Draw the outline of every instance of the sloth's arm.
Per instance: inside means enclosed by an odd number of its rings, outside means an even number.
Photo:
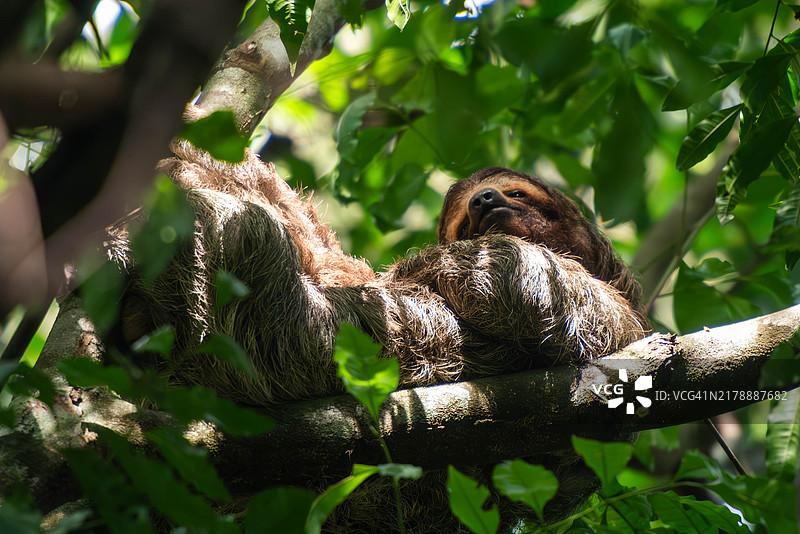
[[[610,353],[644,336],[648,329],[646,322],[614,288],[590,275],[580,264],[541,247],[510,236],[497,235],[468,241],[459,241],[443,247],[430,247],[394,266],[391,273],[392,280],[412,282],[429,288],[444,299],[447,305],[465,325],[499,344],[507,344],[541,359],[540,365],[564,359],[582,360]]]

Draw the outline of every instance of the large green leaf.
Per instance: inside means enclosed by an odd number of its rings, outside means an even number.
[[[677,167],[679,171],[684,171],[692,167],[704,159],[725,139],[735,123],[744,104],[741,104],[714,112],[695,126],[682,143],[677,158]]]
[[[634,450],[629,443],[609,442],[604,442],[572,436],[572,443],[575,449],[581,456],[585,462],[599,477],[603,486],[611,485],[618,475],[628,463]]]
[[[483,508],[489,496],[489,489],[479,485],[476,481],[460,472],[451,465],[448,469],[447,487],[450,497],[450,507],[454,515],[464,524],[477,534],[495,534],[499,527],[500,515],[495,505],[488,509]]]
[[[397,389],[399,382],[399,364],[395,358],[379,358],[380,345],[375,344],[368,336],[349,324],[343,324],[337,338],[334,359],[337,363],[339,376],[343,379],[346,390],[367,407],[374,420],[378,421],[381,405],[388,395]]]
[[[502,26],[494,38],[504,56],[511,64],[528,69],[536,75],[546,88],[552,88],[591,60],[591,54],[593,25],[590,23],[577,25],[567,29],[555,23],[529,17],[510,21]]]
[[[772,234],[770,237],[770,248],[782,250],[786,250],[786,264],[789,269],[793,268],[798,259],[798,253],[800,253],[800,184],[795,184],[792,188],[788,195],[780,204],[775,214]]]
[[[375,218],[376,225],[384,232],[402,227],[400,219],[413,201],[417,199],[421,191],[425,186],[429,174],[418,165],[413,163],[405,165],[396,173],[392,177],[383,192],[381,200],[376,204],[370,207],[370,211]]]
[[[605,113],[613,96],[617,78],[613,73],[609,73],[592,80],[578,88],[568,99],[556,126],[558,132],[566,137],[578,134],[590,126]]]
[[[756,524],[765,523],[768,532],[787,534],[798,533],[798,528],[796,506],[796,490],[791,484],[761,476],[742,476],[735,478],[728,475],[719,483],[708,488],[718,494],[727,504],[740,511],[746,520]]]
[[[647,168],[646,160],[653,143],[653,122],[651,114],[634,84],[621,82],[616,87],[613,108],[615,118],[610,130],[600,143],[593,156],[592,169],[597,178],[595,203],[596,211],[605,218],[620,221],[634,220],[642,223],[641,218],[646,211],[643,205],[645,197],[644,186]]]
[[[700,479],[712,481],[720,479],[722,475],[722,470],[718,463],[712,459],[695,450],[689,450],[684,453],[680,466],[673,479],[677,481],[695,479]]]
[[[547,502],[554,497],[558,489],[558,480],[552,472],[540,465],[533,465],[518,459],[499,464],[495,466],[492,479],[494,485],[500,492],[512,500],[526,503],[536,512],[539,518],[543,518],[543,511]]]
[[[720,528],[732,534],[747,534],[751,532],[736,514],[724,506],[715,504],[709,501],[697,501],[694,496],[680,496],[672,491],[647,495],[647,499],[660,520],[676,532],[690,534],[700,533],[705,534],[717,534]]]
[[[605,511],[606,522],[612,532],[616,534],[638,534],[645,531],[650,525],[650,519],[652,515],[652,511],[649,503],[643,495],[634,495],[625,499],[609,502]]]
[[[389,18],[400,30],[404,29],[411,15],[411,13],[408,0],[386,0],[387,13]]]
[[[684,264],[680,267],[673,291],[675,319],[680,333],[694,332],[707,327],[717,326],[757,315],[759,310],[750,302],[740,297],[722,292],[715,287],[718,283],[734,279],[737,271],[730,263],[709,257],[693,269]]]
[[[108,430],[98,430],[104,442],[109,445],[119,463],[137,491],[146,497],[153,507],[170,519],[190,528],[200,529],[212,527],[217,521],[216,515],[208,502],[190,491],[163,463],[134,452],[126,439]]]
[[[306,33],[316,0],[266,0],[269,16],[280,27],[280,35],[290,61],[291,73],[294,74],[294,70],[303,39]]]
[[[721,221],[726,222],[730,219],[732,210],[745,194],[747,187],[754,181],[759,178],[779,152],[783,149],[790,132],[797,122],[797,117],[786,117],[767,122],[760,120],[753,125],[729,159],[727,169],[720,182],[721,189],[717,196],[717,216]]]
[[[757,114],[761,112],[764,106],[776,90],[781,82],[787,79],[787,70],[795,54],[783,53],[774,53],[758,59],[746,72],[742,82],[741,94],[744,102],[750,110]]]
[[[284,534],[304,534],[308,514],[315,496],[311,491],[299,488],[283,487],[277,487],[268,489],[257,494],[248,502],[246,515],[243,522],[244,528],[244,534],[259,534],[267,532],[274,532]]]
[[[327,488],[325,492],[314,500],[309,513],[305,526],[305,534],[319,534],[326,519],[337,505],[344,501],[352,492],[368,478],[379,471],[376,466],[370,466],[355,464],[352,475]]]
[[[209,334],[195,350],[199,353],[206,354],[210,354],[229,364],[249,378],[256,378],[255,369],[252,362],[248,356],[237,342],[229,336],[222,334]]]
[[[185,480],[193,484],[195,488],[213,499],[224,500],[230,499],[230,495],[227,489],[208,459],[208,450],[204,448],[193,446],[181,435],[180,431],[174,428],[162,428],[146,432],[146,436],[158,449],[171,466],[175,468]]]
[[[179,136],[189,141],[195,146],[206,151],[216,159],[233,163],[244,161],[247,140],[237,128],[233,111],[217,111],[208,116],[193,122],[185,124]]]
[[[794,481],[798,468],[798,455],[800,451],[800,390],[793,390],[787,394],[786,399],[782,398],[773,402],[769,416],[769,425],[767,429],[767,447],[766,454],[767,474],[772,478],[776,478],[790,483]]]

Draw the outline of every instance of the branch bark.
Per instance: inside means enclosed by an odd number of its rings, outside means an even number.
[[[670,394],[667,400],[654,400],[649,408],[641,406],[631,415],[624,408],[610,409],[602,385],[619,383],[619,369],[626,369],[630,384],[639,376],[651,375],[653,387],[639,394],[653,398],[655,392],[683,392],[754,391],[769,387],[759,384],[760,370],[776,346],[790,338],[800,327],[800,305],[765,316],[680,337],[656,334],[635,343],[618,352],[580,366],[565,366],[470,381],[397,391],[389,396],[381,412],[380,431],[396,461],[435,469],[451,463],[481,464],[568,448],[572,433],[605,440],[621,433],[675,425],[710,417],[756,402],[738,394],[713,401],[684,398]],[[0,437],[0,496],[6,493],[14,482],[26,483],[45,511],[74,497],[70,475],[57,451],[64,447],[98,447],[91,430],[97,425],[115,430],[142,448],[147,446],[141,436],[146,430],[175,423],[168,413],[137,407],[103,388],[76,392],[54,369],[63,356],[101,357],[101,350],[91,323],[86,320],[76,298],[67,300],[38,366],[56,379],[61,399],[52,410],[36,399],[23,399],[17,403],[19,425],[16,432]],[[208,448],[212,461],[233,494],[248,494],[275,484],[300,484],[321,476],[339,478],[348,475],[354,462],[375,464],[383,461],[383,455],[371,430],[369,414],[350,396],[343,396],[288,404],[270,413],[279,424],[267,434],[245,437],[228,436],[209,423],[199,422],[184,430],[190,442]]]
[[[217,111],[233,111],[240,131],[249,136],[278,98],[305,70],[312,62],[328,54],[332,47],[334,38],[345,24],[345,19],[341,14],[342,0],[317,0],[293,70],[293,68],[281,39],[279,25],[267,18],[242,44],[227,52],[215,68],[195,106],[187,115],[187,120],[195,120]],[[381,2],[365,0],[364,10],[370,10],[383,6]]]

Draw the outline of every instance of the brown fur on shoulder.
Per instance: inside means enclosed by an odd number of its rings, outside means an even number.
[[[366,283],[374,278],[374,272],[367,263],[344,254],[334,232],[321,222],[312,203],[304,200],[279,176],[271,163],[264,164],[250,150],[246,150],[244,162],[231,164],[218,161],[184,140],[173,145],[174,157],[161,161],[157,169],[172,177],[175,182],[188,189],[206,189],[229,194],[242,201],[252,203],[273,214],[287,229],[298,250],[304,273],[320,284],[330,286],[345,286]]]

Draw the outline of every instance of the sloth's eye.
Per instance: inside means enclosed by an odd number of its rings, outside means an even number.
[[[527,195],[524,191],[520,190],[515,190],[508,193],[507,194],[508,197],[513,198],[525,198]]]
[[[467,239],[467,235],[469,226],[468,220],[465,220],[459,227],[457,231],[457,238],[460,239]]]
[[[559,212],[555,209],[548,207],[540,207],[539,210],[544,216],[546,218],[551,221],[556,221],[560,220],[560,216]]]

